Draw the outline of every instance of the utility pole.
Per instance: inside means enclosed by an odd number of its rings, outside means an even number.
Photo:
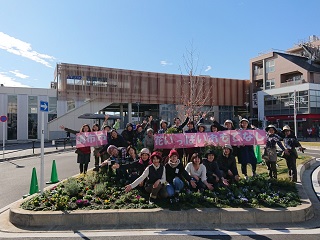
[[[294,126],[295,136],[298,137],[297,134],[297,122],[296,118],[297,114],[296,103],[296,90],[294,90],[294,98],[293,102],[294,108]]]

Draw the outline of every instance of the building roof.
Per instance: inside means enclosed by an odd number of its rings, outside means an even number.
[[[311,72],[320,72],[320,65],[316,63],[305,57],[293,55],[291,54],[289,54],[277,52],[276,53],[286,59],[303,68]]]

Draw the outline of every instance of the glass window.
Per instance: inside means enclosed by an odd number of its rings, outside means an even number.
[[[57,118],[57,98],[55,97],[49,97],[49,108],[48,117],[48,121],[50,121],[56,118]]]
[[[8,95],[8,112],[7,117],[8,115],[7,126],[7,131],[8,137],[7,135],[8,140],[16,140],[17,138],[17,96],[15,95]]]
[[[67,111],[69,111],[75,108],[75,101],[72,99],[68,99],[67,102]]]
[[[271,89],[275,88],[275,79],[270,79],[266,80],[266,89]]]
[[[38,135],[37,134],[38,116],[38,97],[36,96],[29,96],[28,99],[28,138],[31,139],[37,139]]]
[[[274,72],[275,70],[275,64],[274,60],[268,60],[266,63],[266,73]]]

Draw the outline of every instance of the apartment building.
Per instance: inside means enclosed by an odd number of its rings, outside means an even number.
[[[250,60],[250,78],[252,93],[252,98],[251,113],[253,117],[263,122],[264,125],[273,124],[280,128],[287,124],[294,129],[294,115],[296,116],[297,130],[298,137],[305,137],[308,128],[312,128],[319,129],[320,113],[320,39],[316,36],[311,36],[308,40],[302,41],[286,51],[272,51],[258,56]]]

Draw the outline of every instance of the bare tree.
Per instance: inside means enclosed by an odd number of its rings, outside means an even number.
[[[191,48],[186,50],[186,54],[183,55],[184,71],[189,75],[183,75],[180,67],[182,77],[181,82],[181,101],[182,105],[177,107],[179,108],[177,110],[180,116],[181,115],[188,111],[194,120],[194,116],[202,115],[202,112],[212,110],[212,106],[205,105],[212,99],[211,92],[212,87],[208,87],[210,84],[206,84],[209,80],[208,76],[200,75],[202,74],[197,75],[199,62],[199,54],[197,54],[191,42]]]

